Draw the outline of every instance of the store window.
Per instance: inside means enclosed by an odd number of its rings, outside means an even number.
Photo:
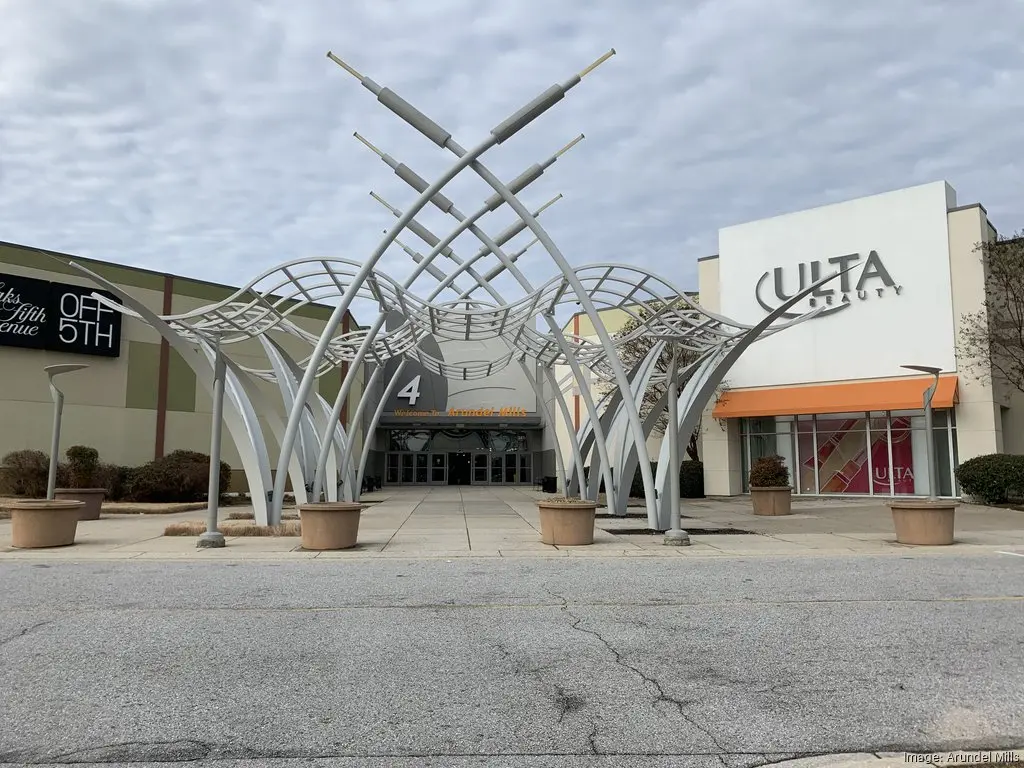
[[[934,482],[938,496],[952,496],[957,493],[954,471],[957,462],[954,414],[951,410],[936,410],[933,414],[937,469],[934,481],[929,475],[923,410],[866,413],[858,412],[808,416],[743,419],[741,425],[743,452],[743,485],[746,492],[749,468],[756,459],[772,453],[783,456],[791,470],[795,493],[799,494],[908,495],[928,495]]]

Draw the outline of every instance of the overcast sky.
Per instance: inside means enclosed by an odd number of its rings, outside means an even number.
[[[381,0],[0,0],[0,239],[237,285],[281,261],[311,256],[366,257],[393,217],[367,194],[372,189],[401,209],[416,196],[351,135],[355,129],[424,176],[434,176],[453,159],[396,118],[324,54],[330,49],[361,71],[406,97],[468,146],[529,99],[614,47],[618,53],[539,120],[484,159],[506,181],[583,132],[587,137],[520,196],[532,208],[561,192],[565,195],[542,219],[573,264],[623,260],[653,268],[685,289],[696,288],[695,259],[716,252],[718,227],[944,178],[958,190],[960,203],[982,202],[1001,232],[1024,226],[1022,190],[1024,131],[1024,3],[1019,0],[784,0],[613,0],[561,1]],[[463,211],[475,211],[487,190],[468,178],[448,191]],[[520,263],[535,284],[554,275],[536,247]],[[384,259],[386,270],[401,278],[410,260],[397,249]],[[488,219],[484,229],[495,233],[510,221],[508,213]],[[433,212],[422,220],[436,229],[449,225]],[[472,254],[476,243],[463,237],[457,250]],[[407,244],[427,250],[409,234]]]

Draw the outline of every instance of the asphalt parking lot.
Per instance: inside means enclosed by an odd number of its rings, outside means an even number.
[[[0,764],[156,764],[404,766],[562,766],[763,765],[796,756],[848,752],[1014,748],[1024,741],[1024,557],[982,552],[970,555],[729,558],[434,559],[282,562],[0,562],[0,706]]]

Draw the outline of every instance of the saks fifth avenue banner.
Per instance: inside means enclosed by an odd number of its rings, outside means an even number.
[[[55,283],[16,275],[0,274],[0,346],[40,349],[95,356],[118,357],[120,353],[122,315],[101,303],[92,294],[97,293],[117,302],[112,294],[87,287]]]

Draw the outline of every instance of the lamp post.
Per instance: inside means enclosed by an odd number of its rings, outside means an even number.
[[[669,453],[669,481],[670,489],[669,500],[671,511],[673,528],[665,533],[663,543],[672,546],[685,546],[691,544],[689,534],[682,528],[681,505],[679,482],[679,473],[680,463],[679,459],[678,418],[678,346],[672,343],[672,353],[667,378],[667,394]],[[654,336],[658,339],[671,344],[676,338],[669,336]]]
[[[932,401],[938,386],[941,369],[933,366],[909,365],[901,365],[901,368],[918,372],[929,374],[933,377],[933,381],[924,392],[923,401],[925,419],[926,441],[926,449],[929,473],[929,501],[934,501],[938,499],[937,488],[937,460],[934,441],[933,426]]]
[[[218,548],[225,547],[225,538],[218,528],[221,441],[223,421],[223,404],[226,369],[219,336],[214,337],[214,382],[212,406],[211,441],[208,491],[207,530],[198,537],[197,548]]]
[[[58,364],[44,367],[44,371],[48,377],[49,387],[54,404],[54,413],[50,453],[46,499],[51,500],[55,499],[56,477],[59,454],[59,445],[64,395],[57,387],[54,381],[56,376],[89,368],[84,364]]]

